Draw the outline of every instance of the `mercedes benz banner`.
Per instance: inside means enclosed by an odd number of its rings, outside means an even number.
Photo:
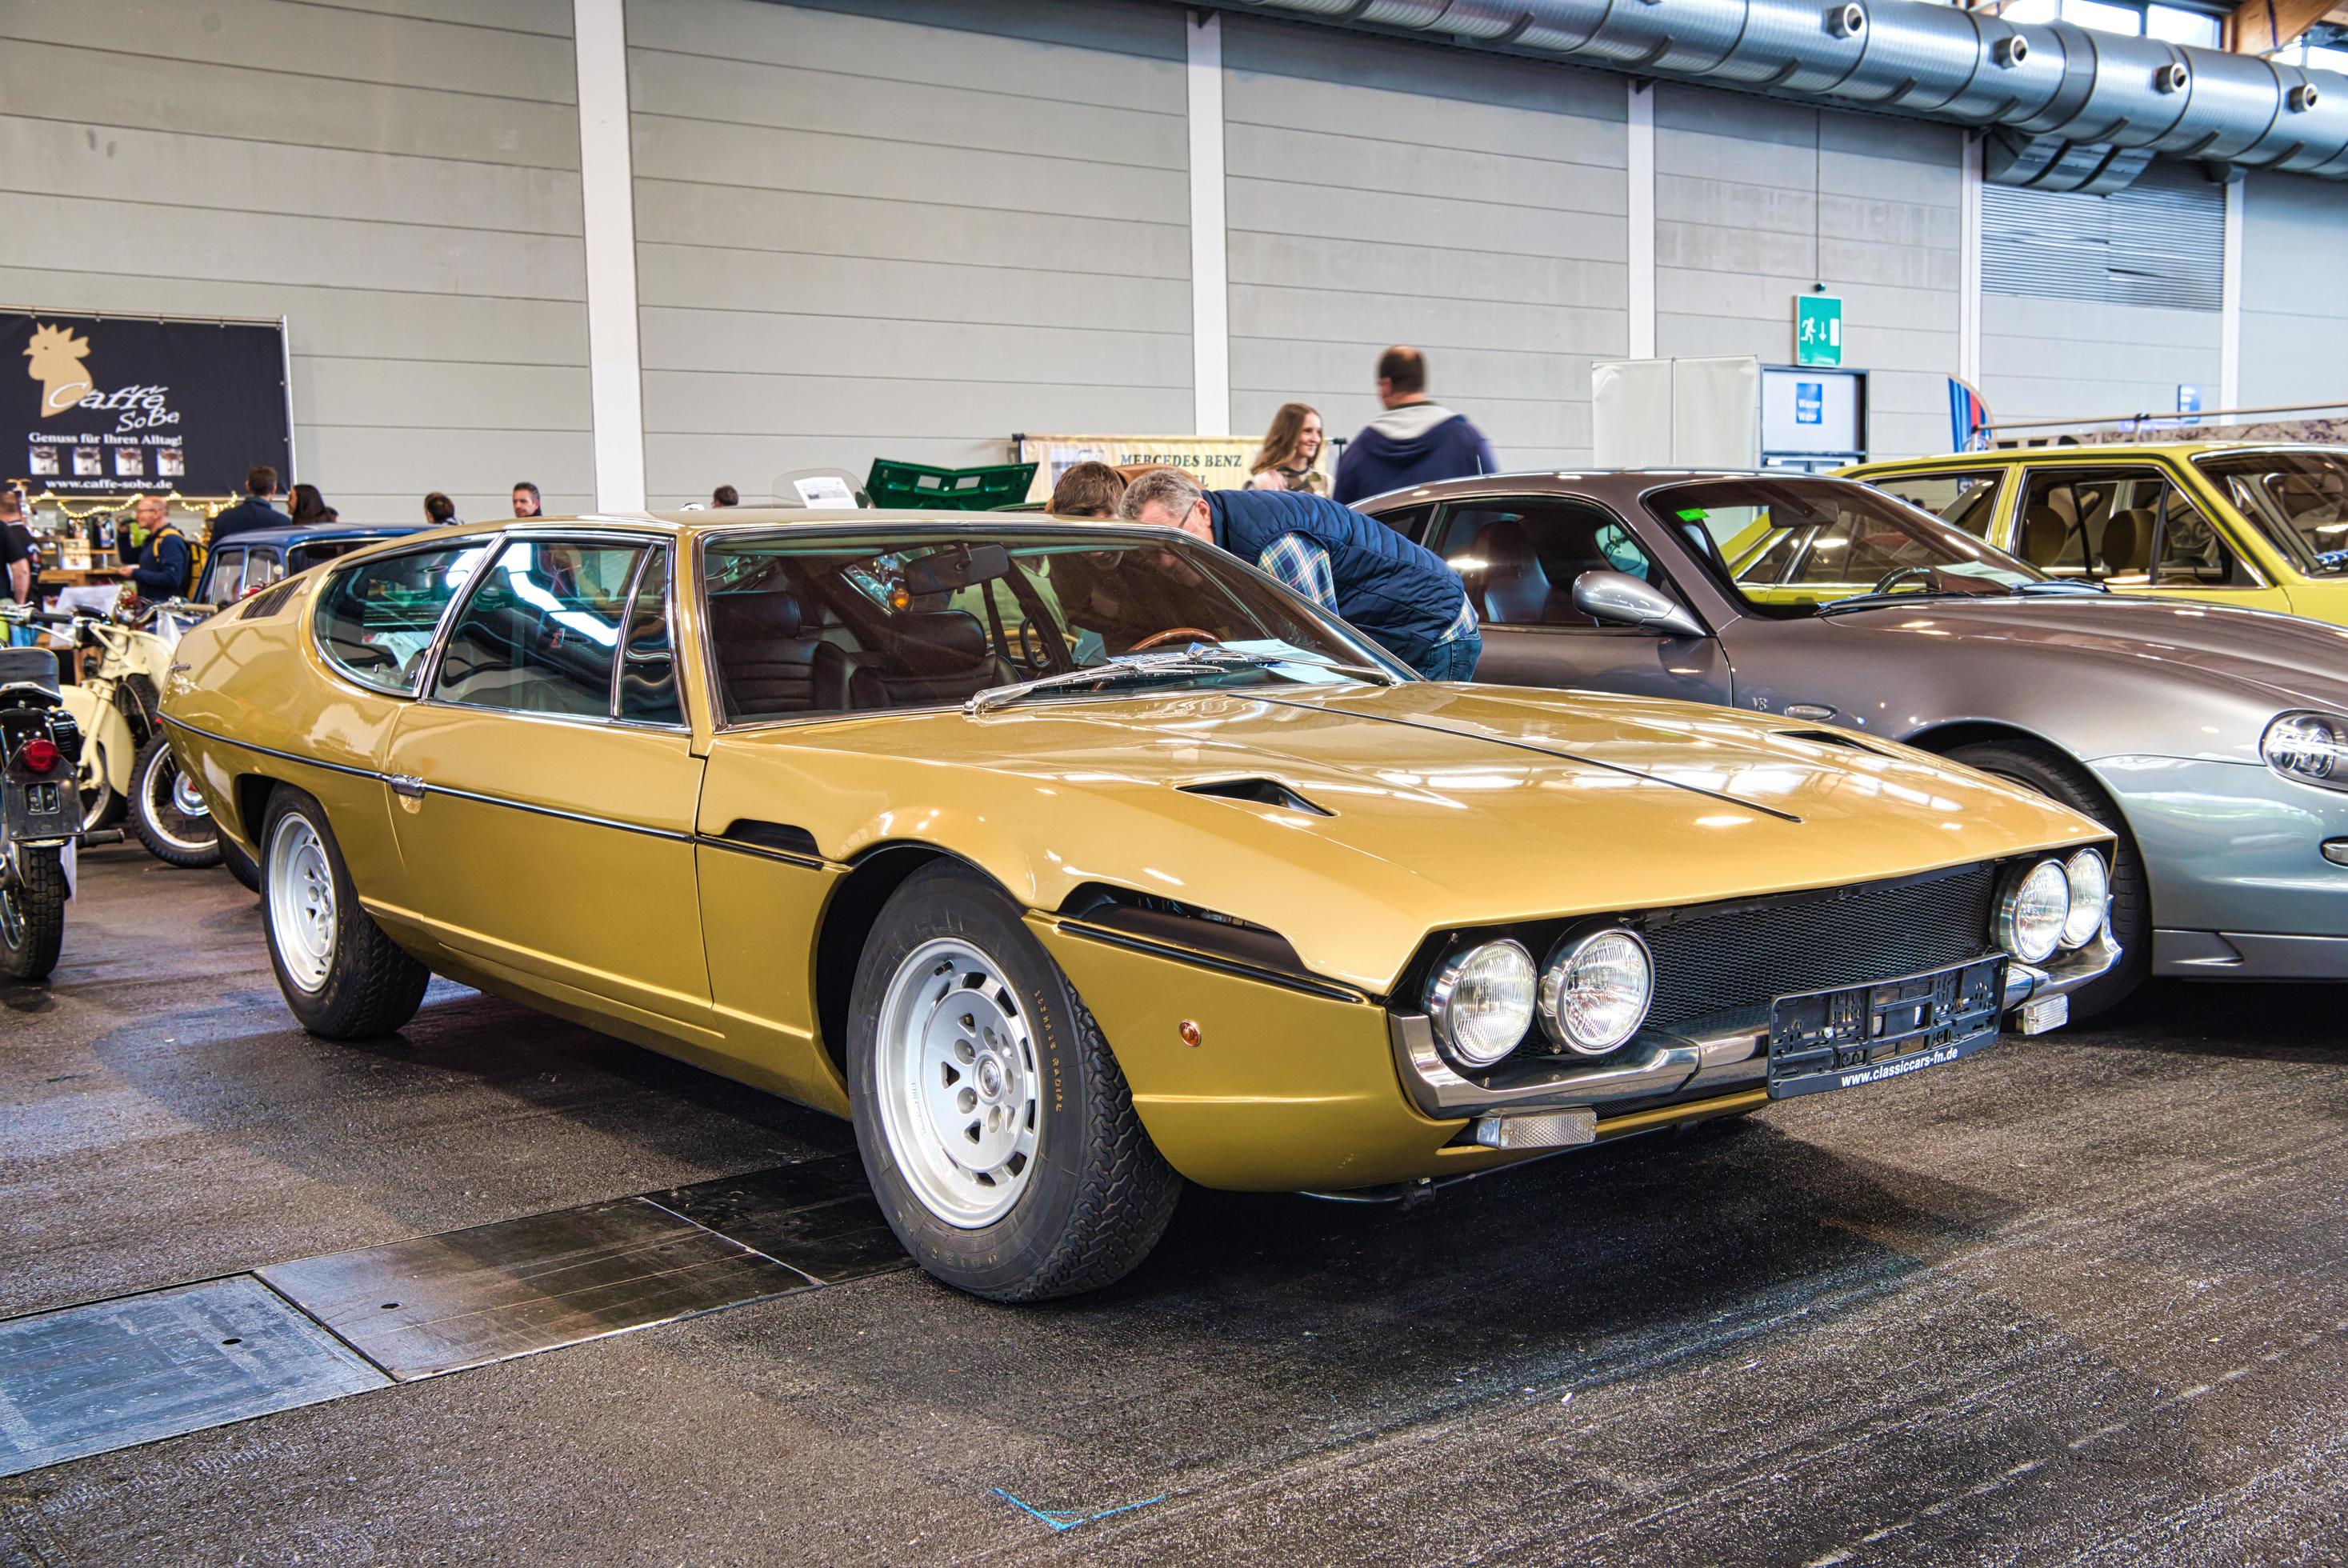
[[[293,462],[283,323],[13,312],[0,313],[0,477],[28,480],[33,493],[99,496],[174,491],[190,496],[240,495],[248,469],[264,462],[287,476]]]

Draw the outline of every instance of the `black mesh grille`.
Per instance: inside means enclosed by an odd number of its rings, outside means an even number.
[[[1656,964],[1656,996],[1646,1025],[1651,1029],[1725,1028],[1765,1018],[1769,1003],[1777,996],[1874,982],[1959,965],[1995,949],[1988,930],[1997,868],[1984,863],[1917,880],[1860,885],[1725,908],[1715,914],[1694,909],[1645,931]]]

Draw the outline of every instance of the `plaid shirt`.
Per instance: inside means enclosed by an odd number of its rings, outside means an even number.
[[[1259,567],[1301,595],[1310,599],[1334,614],[1340,614],[1327,551],[1311,539],[1299,533],[1286,533],[1276,538],[1256,562]],[[1478,630],[1478,622],[1464,593],[1459,614],[1437,643],[1447,643]]]

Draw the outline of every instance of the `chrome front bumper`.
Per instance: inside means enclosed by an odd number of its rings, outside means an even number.
[[[1585,1109],[1595,1117],[1616,1106],[1671,1097],[1703,1099],[1766,1083],[1768,1070],[1767,1026],[1749,1026],[1702,1037],[1656,1037],[1641,1043],[1619,1060],[1582,1065],[1547,1057],[1497,1069],[1479,1082],[1460,1076],[1440,1055],[1426,1016],[1394,1014],[1389,1016],[1390,1035],[1401,1083],[1412,1104],[1429,1119],[1510,1118],[1528,1113]],[[2121,954],[2106,932],[2085,947],[2064,954],[2044,967],[2009,961],[2002,1006],[2010,1026],[2013,1013],[2027,1005],[2065,995],[2108,972]]]

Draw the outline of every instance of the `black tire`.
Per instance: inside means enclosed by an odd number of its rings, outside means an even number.
[[[177,799],[180,770],[167,737],[160,732],[148,740],[138,755],[131,781],[130,822],[134,834],[151,853],[167,863],[183,869],[211,868],[222,862],[218,832],[208,810],[193,814],[181,810]]]
[[[362,909],[323,806],[307,793],[285,785],[273,792],[263,831],[263,912],[272,963],[288,1006],[308,1032],[329,1040],[376,1038],[399,1030],[417,1011],[431,975],[427,968],[392,942]],[[297,821],[314,837],[326,862],[319,881],[332,894],[331,907],[316,929],[332,934],[322,976],[314,986],[296,975],[287,954],[298,948],[298,940],[281,927],[281,900],[273,894],[280,877],[294,878],[293,824]]]
[[[1182,1181],[1157,1151],[1134,1110],[1126,1081],[1097,1023],[1056,964],[1026,931],[1014,903],[983,878],[957,865],[938,862],[909,877],[884,907],[860,958],[850,1009],[848,1053],[853,1120],[868,1178],[895,1234],[918,1264],[942,1282],[979,1296],[1009,1303],[1082,1294],[1112,1284],[1138,1266],[1162,1236],[1179,1195]],[[881,1014],[894,977],[916,950],[940,940],[971,944],[997,969],[1033,1046],[1037,1139],[1033,1161],[1008,1212],[973,1229],[948,1222],[920,1194],[887,1130],[878,1079]]]
[[[59,850],[56,848],[26,849],[17,851],[17,876],[0,887],[0,973],[16,981],[39,981],[54,970],[61,947],[68,888]]]
[[[2069,995],[2072,1020],[2084,1022],[2117,1006],[2139,987],[2150,970],[2153,915],[2141,857],[2123,818],[2108,798],[2075,763],[2050,749],[2021,742],[1983,742],[1957,747],[1946,754],[1950,758],[2046,796],[2099,822],[2115,835],[2115,854],[2112,871],[2111,929],[2122,954],[2110,972]]]
[[[219,840],[223,862],[232,876],[250,892],[258,894],[262,888],[260,869],[257,861],[247,854],[232,841],[222,835]]]

